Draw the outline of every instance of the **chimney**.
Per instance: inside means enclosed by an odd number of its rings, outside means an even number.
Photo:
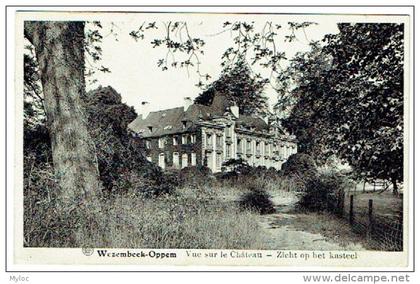
[[[233,104],[230,108],[231,113],[237,118],[239,117],[239,108],[235,102],[234,105]]]
[[[142,119],[146,119],[146,118],[148,115],[150,111],[150,103],[145,101],[142,101],[141,103],[140,110],[140,114],[142,117]]]
[[[192,104],[192,99],[189,97],[184,97],[184,111],[186,111]]]

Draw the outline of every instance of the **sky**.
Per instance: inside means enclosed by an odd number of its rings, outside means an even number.
[[[285,52],[287,58],[291,58],[298,52],[309,50],[309,42],[313,40],[321,40],[325,34],[338,32],[336,21],[328,16],[319,16],[311,20],[318,23],[305,29],[306,35],[298,31],[296,41],[289,43],[284,41],[284,36],[290,34],[287,23],[308,21],[309,19],[295,15],[287,15],[217,14],[135,14],[116,21],[102,21],[104,38],[101,46],[103,50],[102,60],[99,65],[103,65],[111,70],[111,73],[96,72],[92,79],[97,79],[96,83],[87,86],[88,90],[93,89],[100,85],[105,86],[111,86],[122,95],[123,102],[134,107],[138,113],[142,113],[141,104],[142,100],[149,102],[149,108],[153,111],[182,106],[184,97],[196,98],[202,90],[195,86],[199,79],[192,69],[188,75],[187,69],[171,69],[164,71],[157,67],[157,60],[166,56],[167,49],[165,47],[153,48],[150,42],[155,38],[160,38],[165,31],[164,22],[181,20],[186,21],[191,35],[203,39],[206,43],[203,49],[204,53],[200,58],[201,63],[200,68],[201,73],[207,73],[211,75],[213,80],[217,79],[221,70],[221,56],[225,50],[233,44],[233,36],[228,32],[223,32],[223,23],[227,21],[231,22],[240,20],[249,22],[254,21],[256,30],[261,30],[266,21],[271,21],[282,26],[276,38],[277,48]],[[158,29],[147,32],[144,40],[135,41],[128,33],[136,29],[144,22],[152,22],[156,21]],[[276,101],[276,93],[268,86],[265,91],[271,107]],[[175,57],[181,59],[185,55],[179,54]],[[112,27],[115,35],[109,31]],[[269,76],[264,71],[262,75]]]

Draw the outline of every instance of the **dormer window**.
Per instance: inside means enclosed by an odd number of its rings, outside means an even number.
[[[148,126],[148,127],[150,134],[153,130],[153,127],[152,126]]]
[[[146,149],[151,149],[151,141],[147,140],[145,142]]]
[[[189,136],[185,135],[182,135],[182,144],[187,144],[188,143],[187,138]]]
[[[164,148],[165,144],[165,139],[163,138],[159,138],[158,141],[158,147],[162,149]]]
[[[187,127],[187,121],[182,121],[183,130],[184,129]]]

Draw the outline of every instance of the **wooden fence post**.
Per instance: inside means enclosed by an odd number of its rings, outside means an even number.
[[[367,234],[367,238],[370,239],[373,233],[373,201],[374,200],[370,199],[369,200],[368,206],[369,204],[368,211],[368,223]]]
[[[349,221],[350,225],[353,225],[354,217],[353,205],[354,201],[354,196],[352,195],[350,195],[350,202],[349,217]]]

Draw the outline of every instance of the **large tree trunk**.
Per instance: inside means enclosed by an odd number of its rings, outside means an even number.
[[[59,190],[58,199],[65,208],[69,209],[81,206],[89,206],[96,203],[100,193],[100,185],[97,158],[94,143],[91,138],[88,131],[85,113],[81,101],[81,97],[85,92],[84,69],[84,22],[55,22],[25,22],[25,37],[33,44],[38,63],[43,90],[47,123],[52,143],[52,152],[54,168],[59,182]]]

